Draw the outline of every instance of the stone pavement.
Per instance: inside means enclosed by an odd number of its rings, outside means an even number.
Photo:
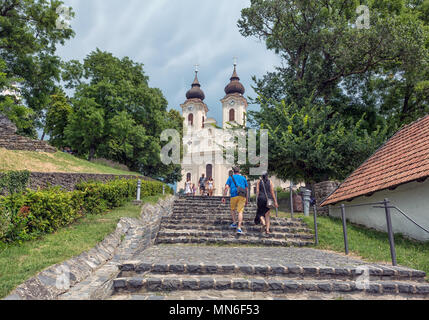
[[[214,264],[221,262],[224,264],[242,264],[261,265],[265,264],[302,265],[309,265],[323,267],[354,267],[367,264],[363,261],[350,258],[342,255],[310,248],[280,247],[243,247],[211,246],[177,245],[158,245],[149,248],[141,254],[133,255],[132,260],[156,264],[161,263],[184,263],[193,264],[197,263]]]

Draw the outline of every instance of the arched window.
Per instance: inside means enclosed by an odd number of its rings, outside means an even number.
[[[194,118],[192,112],[190,115],[189,113],[188,120],[188,124],[189,126],[193,126],[193,122]]]
[[[204,124],[205,120],[204,115],[202,118],[202,128],[206,127],[205,126],[205,122]]]
[[[191,176],[192,178],[191,174],[192,173],[187,173],[187,180],[191,180]]]
[[[232,108],[229,112],[229,121],[231,122],[235,121],[235,110],[233,109]]]

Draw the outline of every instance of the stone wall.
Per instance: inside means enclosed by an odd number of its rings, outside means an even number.
[[[117,178],[126,179],[132,179],[153,180],[142,176],[102,174],[73,173],[47,173],[31,172],[29,182],[27,186],[29,189],[36,190],[39,188],[43,189],[49,187],[58,186],[62,188],[63,190],[70,191],[74,190],[76,184],[81,182],[92,181],[107,182],[113,180]],[[0,194],[5,192],[4,190],[0,190]]]
[[[51,146],[44,141],[34,140],[16,134],[17,129],[15,125],[6,117],[0,114],[0,147],[9,150],[16,150],[27,151],[44,152],[53,153],[57,152],[57,149]]]
[[[340,184],[340,182],[336,181],[326,181],[324,182],[318,183],[314,185],[313,189],[313,193],[316,200],[317,208],[319,213],[328,214],[328,208],[321,208],[320,205],[329,195],[337,189]]]

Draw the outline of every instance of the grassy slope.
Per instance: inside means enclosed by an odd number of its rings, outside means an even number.
[[[0,246],[0,299],[6,296],[17,286],[49,266],[62,262],[89,250],[115,230],[117,224],[121,217],[127,217],[138,218],[141,212],[141,207],[128,204],[103,215],[91,215],[68,227],[63,228],[53,234],[47,235],[38,240],[27,242],[20,245],[13,245],[2,248]],[[150,202],[155,203],[163,196],[155,196],[143,198],[143,202]]]
[[[35,172],[53,172],[76,173],[112,174],[125,175],[138,175],[138,173],[131,172],[120,170],[106,166],[89,162],[87,161],[62,152],[50,153],[44,153],[25,151],[13,151],[0,148],[0,171],[17,170],[27,170]]]
[[[372,262],[391,263],[390,248],[387,234],[385,233],[348,223],[347,226],[349,245],[349,250],[351,255]],[[429,280],[429,242],[425,243],[411,240],[399,235],[395,235],[395,244],[398,264],[412,268],[425,271],[428,275]],[[327,217],[318,217],[318,222],[319,244],[318,249],[331,250],[340,253],[344,253],[344,244],[342,224],[341,220]],[[304,220],[314,231],[314,216],[306,217],[302,215],[295,215],[304,219]],[[289,218],[291,214],[281,212],[278,216]]]

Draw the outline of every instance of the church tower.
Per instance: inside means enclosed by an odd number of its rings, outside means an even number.
[[[245,90],[244,86],[241,83],[236,70],[237,64],[238,63],[234,62],[234,68],[232,76],[230,79],[230,83],[226,86],[225,90],[226,96],[221,100],[223,111],[223,127],[224,129],[229,127],[229,123],[232,123],[242,125],[246,125],[246,114],[248,105],[247,100],[244,96]]]
[[[182,110],[182,114],[184,118],[184,126],[185,132],[195,131],[203,129],[207,118],[208,108],[204,102],[205,96],[198,79],[198,69],[196,68],[195,74],[195,78],[191,88],[186,94],[186,101],[181,106]]]

